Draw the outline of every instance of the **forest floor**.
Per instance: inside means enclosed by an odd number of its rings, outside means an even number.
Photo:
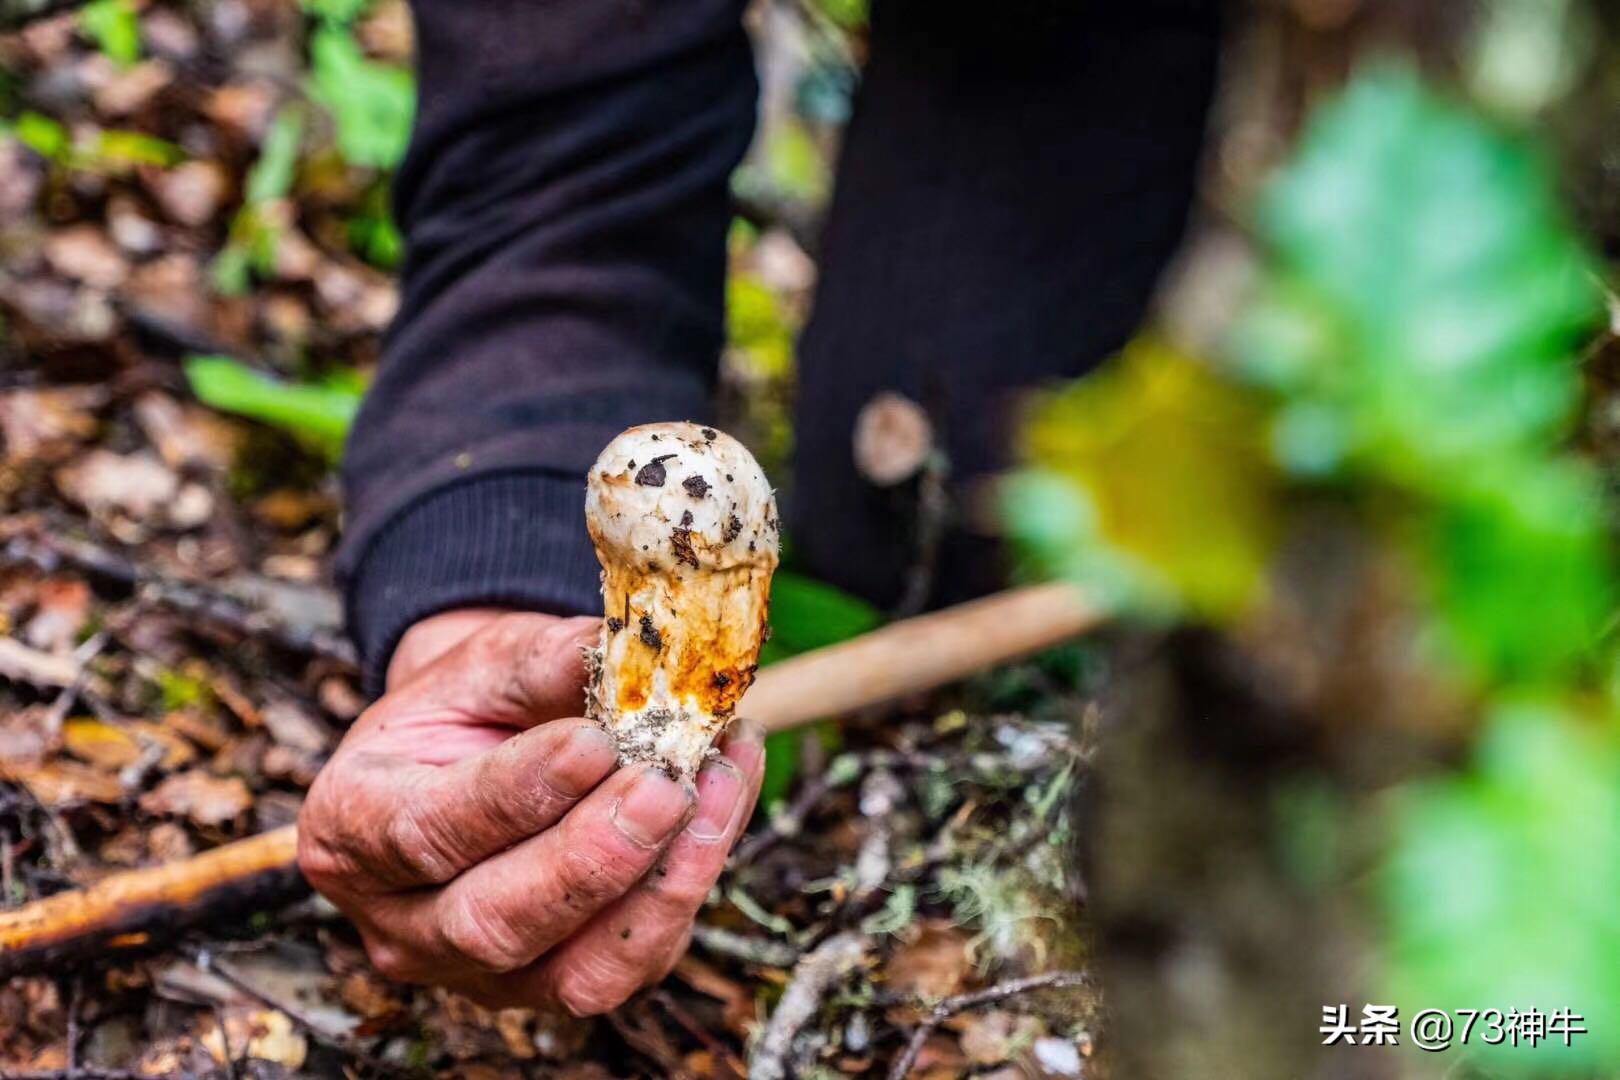
[[[387,170],[398,151],[398,79],[411,42],[403,2],[352,5],[223,0],[188,7],[104,0],[0,34],[7,125],[0,133],[0,905],[13,906],[129,868],[159,864],[295,820],[302,793],[363,703],[327,565],[340,525],[330,428],[288,433],[211,410],[192,396],[185,357],[215,353],[317,387],[315,417],[370,363],[396,300],[389,271],[399,252],[387,218]],[[806,734],[781,800],[758,816],[702,917],[692,951],[669,979],[607,1018],[586,1021],[480,1008],[447,992],[389,984],[370,969],[351,927],[318,898],[217,923],[129,962],[14,980],[0,991],[0,1075],[41,1077],[367,1075],[763,1076],[779,1075],[1080,1076],[1101,1019],[1073,914],[1082,898],[1071,834],[1074,794],[1088,762],[1096,709],[1075,689],[1078,654],[1064,653]],[[813,281],[813,264],[784,228],[739,237],[726,395],[768,461],[784,442],[778,386],[794,320]],[[357,119],[333,86],[364,102]]]

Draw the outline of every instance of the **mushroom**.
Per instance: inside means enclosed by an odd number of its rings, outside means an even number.
[[[655,761],[677,775],[693,775],[753,680],[766,626],[770,581],[778,560],[780,526],[772,491],[760,466],[742,444],[713,428],[678,421],[640,426],[624,431],[605,448],[588,474],[586,520],[600,563],[605,616],[599,645],[588,657],[590,676],[586,711],[617,737],[621,763]]]

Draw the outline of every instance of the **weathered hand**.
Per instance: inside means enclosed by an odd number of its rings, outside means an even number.
[[[686,948],[693,920],[758,797],[764,755],[758,727],[740,722],[690,786],[646,765],[616,770],[614,741],[595,724],[579,717],[584,676],[579,646],[596,641],[597,620],[481,611],[450,612],[419,623],[402,641],[389,672],[387,693],[359,718],[315,783],[300,815],[300,865],[309,881],[357,924],[374,964],[388,977],[446,985],[489,1005],[560,1006],[580,1016],[607,1011],[668,972]]]

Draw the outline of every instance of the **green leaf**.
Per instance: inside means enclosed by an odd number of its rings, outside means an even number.
[[[287,105],[279,111],[266,132],[257,158],[246,179],[244,197],[247,203],[261,203],[286,197],[291,191],[296,174],[304,122],[303,109],[295,105]]]
[[[139,60],[141,43],[138,14],[131,0],[93,0],[81,9],[78,17],[80,26],[84,33],[94,41],[101,52],[119,65],[129,68]]]
[[[1585,1016],[1588,1034],[1535,1046],[1489,1045],[1471,1038],[1468,1052],[1486,1057],[1492,1075],[1593,1075],[1592,1069],[1620,1060],[1620,866],[1620,758],[1611,732],[1594,730],[1577,714],[1552,702],[1528,702],[1501,707],[1492,716],[1474,768],[1463,776],[1411,786],[1394,800],[1395,844],[1377,880],[1385,903],[1388,998],[1408,1019],[1420,1008],[1573,1009]]]
[[[339,27],[328,23],[316,31],[311,44],[311,95],[330,111],[336,125],[339,148],[350,164],[381,169],[393,169],[403,157],[410,135],[415,104],[414,76],[406,70],[368,59],[350,33]]]
[[[71,137],[66,127],[53,119],[34,111],[25,111],[18,118],[12,130],[13,134],[25,145],[48,160],[60,162],[66,160],[71,150]]]
[[[300,7],[308,14],[317,18],[341,24],[350,24],[363,15],[370,6],[371,0],[300,0]]]
[[[770,603],[771,637],[762,651],[762,663],[766,664],[794,655],[850,639],[873,629],[883,621],[880,612],[869,604],[831,585],[791,571],[780,571],[773,578]]]
[[[1556,460],[1472,478],[1471,489],[1435,511],[1422,538],[1438,616],[1455,651],[1475,671],[1510,685],[1548,684],[1579,677],[1583,668],[1596,669],[1595,649],[1617,599],[1600,486],[1596,475],[1581,462]]]
[[[279,427],[319,448],[333,461],[340,456],[344,439],[360,404],[361,392],[350,384],[287,384],[225,356],[195,356],[186,360],[185,371],[192,390],[201,401],[217,409],[241,415]]]
[[[1591,261],[1569,228],[1542,160],[1531,146],[1428,91],[1411,69],[1387,66],[1358,78],[1341,98],[1316,112],[1293,160],[1269,186],[1257,220],[1271,256],[1256,300],[1234,341],[1248,372],[1297,403],[1311,403],[1317,428],[1336,445],[1330,455],[1303,453],[1298,439],[1280,439],[1284,461],[1310,472],[1330,456],[1419,489],[1446,487],[1462,470],[1545,446],[1564,431],[1580,389],[1572,352],[1602,313]]]
[[[97,134],[93,155],[98,163],[116,165],[150,165],[167,168],[185,159],[185,153],[172,142],[137,131],[106,129]]]

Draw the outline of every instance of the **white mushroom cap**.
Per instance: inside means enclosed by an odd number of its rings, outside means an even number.
[[[659,760],[679,774],[693,774],[752,681],[766,625],[770,579],[778,561],[779,523],[771,487],[748,449],[718,430],[680,421],[629,428],[608,445],[588,474],[586,520],[603,568],[604,627],[591,693],[591,712],[616,734],[623,761]]]

